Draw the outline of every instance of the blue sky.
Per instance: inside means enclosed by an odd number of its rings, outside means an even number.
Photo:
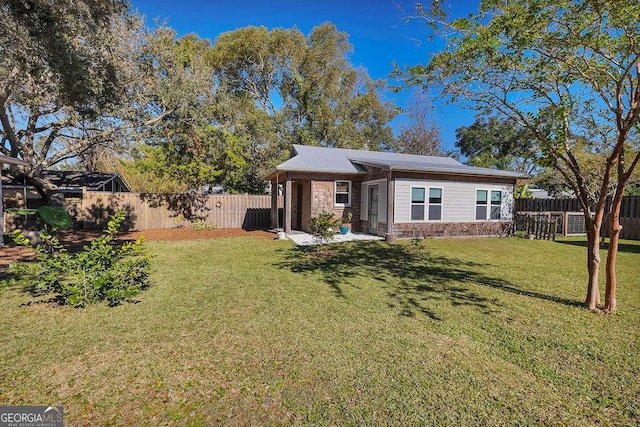
[[[388,79],[394,61],[403,66],[425,63],[431,52],[439,50],[442,44],[427,42],[425,26],[415,19],[405,24],[403,17],[415,13],[415,1],[409,0],[297,0],[270,1],[248,0],[240,1],[218,0],[211,1],[199,0],[131,0],[132,6],[145,16],[150,26],[156,18],[164,20],[181,35],[195,33],[212,41],[221,33],[250,25],[263,25],[269,28],[290,28],[295,26],[307,35],[313,27],[325,22],[332,22],[340,30],[348,33],[353,49],[350,59],[354,65],[366,68],[373,79]],[[435,108],[433,117],[440,127],[446,148],[454,148],[456,128],[471,124],[473,120],[473,112],[444,105],[436,99],[433,103]],[[456,14],[466,13],[477,5],[477,0],[455,0],[452,12]],[[403,107],[408,91],[398,94],[388,94],[386,98]],[[393,122],[395,128],[402,120],[401,116]]]

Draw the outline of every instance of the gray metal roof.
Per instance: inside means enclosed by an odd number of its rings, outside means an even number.
[[[43,170],[42,177],[46,179],[63,191],[72,192],[81,192],[83,187],[87,187],[88,190],[95,191],[104,191],[104,187],[112,181],[114,181],[126,192],[131,192],[130,188],[120,175],[115,173],[89,172],[75,171]],[[24,183],[11,177],[3,176],[2,179],[4,188],[24,188]]]
[[[271,179],[277,171],[347,174],[357,174],[366,173],[364,166],[372,166],[394,171],[441,173],[446,174],[512,178],[527,178],[527,176],[519,173],[494,169],[467,166],[452,158],[402,154],[386,152],[331,148],[299,145],[293,145],[291,158],[277,166],[275,170],[268,174],[264,179]]]

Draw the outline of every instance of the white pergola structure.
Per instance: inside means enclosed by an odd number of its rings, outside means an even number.
[[[15,165],[22,166],[28,166],[29,163],[19,159],[2,155],[0,153],[0,246],[4,245],[3,235],[4,231],[3,226],[4,222],[3,203],[3,197],[1,175],[2,165],[5,164]]]

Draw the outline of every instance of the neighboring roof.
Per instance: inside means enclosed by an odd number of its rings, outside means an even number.
[[[29,163],[19,159],[12,157],[5,156],[0,154],[0,164],[7,164],[25,166],[29,165]]]
[[[364,166],[374,166],[385,170],[463,175],[512,178],[516,179],[528,177],[520,173],[469,166],[463,164],[453,158],[402,154],[387,152],[344,149],[297,145],[293,145],[291,156],[288,160],[277,166],[278,167],[264,178],[268,180],[274,177],[277,171],[347,174],[362,174],[367,172]]]
[[[99,190],[112,181],[115,180],[128,191],[130,191],[129,187],[123,179],[118,174],[112,173],[90,172],[70,171],[46,170],[42,172],[42,177],[48,180],[55,185],[61,190],[80,190],[84,187],[91,191]],[[25,186],[22,182],[7,177],[3,177],[3,185],[7,188]]]

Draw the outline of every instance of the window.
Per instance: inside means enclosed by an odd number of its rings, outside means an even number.
[[[476,195],[476,220],[486,220],[487,216],[487,198],[488,192],[485,190],[477,190]]]
[[[334,202],[335,206],[348,207],[351,205],[351,181],[335,181]]]
[[[442,188],[428,188],[428,200],[426,199],[427,189],[423,187],[411,187],[411,214],[410,219],[413,221],[424,221],[426,212],[427,219],[436,221],[442,219]]]
[[[502,200],[502,192],[500,191],[476,190],[476,220],[482,220],[484,221],[488,219],[493,220],[501,220]]]
[[[413,187],[411,190],[411,221],[424,221],[425,205],[425,188]]]
[[[428,220],[442,220],[442,189],[438,188],[429,188],[429,203]]]
[[[501,191],[491,191],[491,201],[490,220],[501,220],[501,213],[502,195]]]

